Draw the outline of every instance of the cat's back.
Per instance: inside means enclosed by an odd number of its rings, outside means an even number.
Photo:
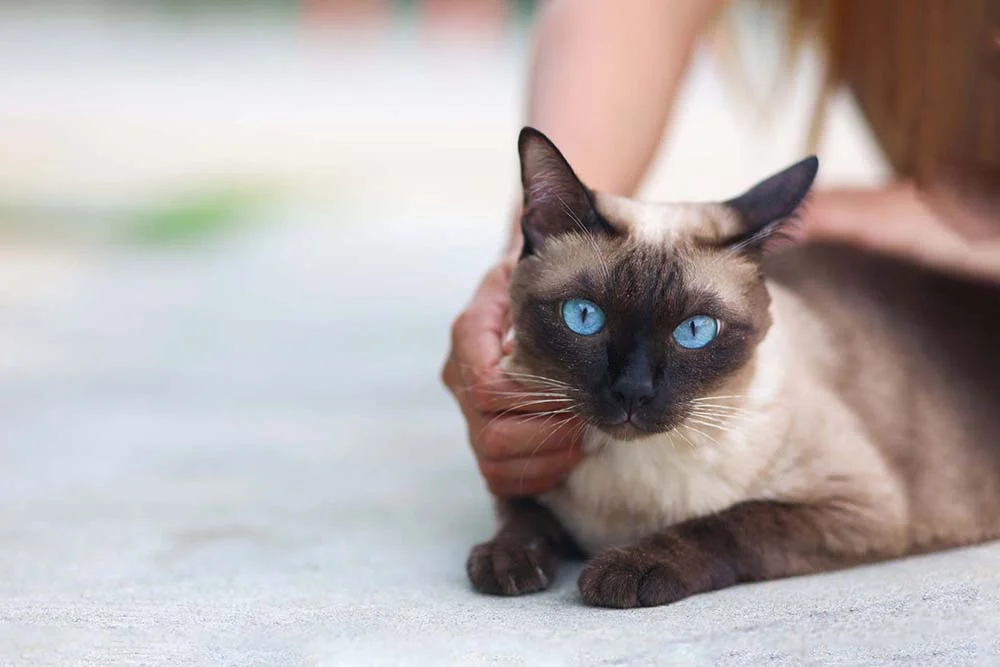
[[[1000,345],[996,335],[1000,324],[1000,283],[951,275],[904,260],[836,244],[808,244],[771,255],[765,260],[764,270],[770,284],[777,284],[798,297],[798,302],[823,323],[829,334],[828,343],[836,347],[842,364],[848,367],[877,358],[893,358],[912,369],[923,368],[952,376],[962,385],[1000,392]]]
[[[918,517],[927,516],[927,526],[949,522],[966,530],[1000,501],[1000,309],[1000,285],[981,280],[953,276],[905,261],[838,245],[817,244],[797,247],[770,256],[764,264],[769,283],[792,295],[779,315],[791,341],[814,366],[812,379],[830,387],[858,415],[874,443],[911,488],[911,508]]]

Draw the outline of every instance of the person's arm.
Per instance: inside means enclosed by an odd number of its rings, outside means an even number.
[[[656,152],[699,35],[726,2],[722,0],[554,0],[544,7],[537,25],[529,86],[527,123],[546,133],[558,146],[586,185],[601,192],[626,196],[632,195],[641,183]],[[515,211],[511,246],[515,248],[520,244]]]
[[[884,188],[872,189],[842,189],[816,192],[810,199],[802,216],[800,236],[807,240],[834,240],[905,258],[939,270],[988,280],[1000,284],[1000,238],[967,238],[958,229],[987,229],[990,223],[1000,218],[1000,212],[943,206],[939,198],[933,206],[934,198],[911,183],[901,182]],[[962,216],[972,217],[978,213],[983,216],[983,220],[955,221]]]
[[[539,24],[530,82],[528,123],[548,134],[558,144],[584,182],[592,188],[615,194],[631,194],[640,182],[658,146],[676,92],[683,77],[699,34],[723,2],[716,0],[556,0],[546,7]],[[567,422],[555,434],[542,429],[526,413],[552,408],[542,405],[517,408],[517,387],[499,371],[506,314],[510,264],[522,240],[515,224],[509,257],[489,272],[467,308],[452,326],[452,346],[441,377],[459,403],[468,426],[471,445],[489,489],[499,496],[535,495],[553,488],[580,459],[579,428]]]

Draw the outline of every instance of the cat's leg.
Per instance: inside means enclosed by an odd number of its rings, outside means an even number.
[[[479,592],[497,595],[517,595],[545,590],[550,586],[556,576],[560,560],[576,550],[574,543],[552,512],[532,499],[501,500],[498,507],[502,525],[494,538],[473,548],[467,560],[467,574],[474,588]]]
[[[741,503],[717,514],[680,523],[629,546],[611,549],[599,554],[586,566],[579,579],[579,588],[585,601],[592,605],[620,608],[664,605],[695,594],[719,589],[743,582],[752,582],[823,571],[899,555],[905,551],[905,532],[902,521],[870,507],[857,506],[841,501],[824,505],[755,501]]]

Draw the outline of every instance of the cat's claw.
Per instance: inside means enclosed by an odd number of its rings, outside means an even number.
[[[540,540],[534,540],[528,543],[500,538],[476,546],[471,550],[466,567],[469,580],[477,591],[488,594],[509,596],[520,595],[545,590],[550,586],[556,575],[559,559],[553,549]]]

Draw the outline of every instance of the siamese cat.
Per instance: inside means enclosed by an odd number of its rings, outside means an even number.
[[[510,293],[514,344],[504,367],[524,379],[525,397],[541,396],[585,424],[585,458],[559,487],[543,496],[500,502],[501,527],[493,539],[472,549],[466,571],[476,591],[511,596],[547,589],[555,578],[560,559],[579,553],[590,557],[577,583],[586,604],[619,608],[664,605],[692,595],[743,583],[812,573],[1000,537],[1000,287],[937,273],[903,261],[835,245],[805,245],[771,251],[776,237],[804,200],[819,166],[811,156],[723,203],[649,204],[593,192],[583,185],[555,146],[538,131],[525,127],[519,138],[524,203],[522,255],[514,271]]]

